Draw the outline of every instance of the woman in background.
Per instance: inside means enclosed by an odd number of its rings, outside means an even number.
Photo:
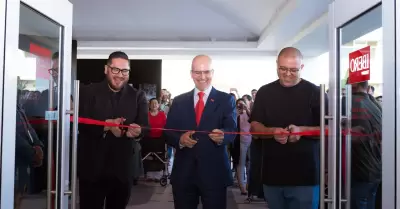
[[[159,103],[156,98],[152,98],[149,102],[149,110],[148,115],[150,128],[152,128],[149,133],[149,136],[142,140],[142,156],[145,157],[149,152],[160,153],[165,153],[165,141],[162,136],[163,131],[160,129],[165,127],[166,121],[166,114],[162,111],[159,110]],[[143,162],[145,176],[148,181],[157,181],[161,178],[161,174],[160,170],[164,169],[164,164],[154,157],[150,156]],[[162,156],[159,157],[163,158]]]
[[[245,165],[249,156],[249,150],[252,139],[252,136],[249,134],[240,134],[239,137],[240,142],[239,161],[237,165],[237,177],[240,190],[242,195],[247,195],[247,186],[248,172],[249,168]],[[250,115],[250,107],[246,103],[244,99],[238,99],[236,103],[237,107],[238,117],[238,123],[237,121],[239,131],[243,133],[250,133],[250,125],[249,121]]]

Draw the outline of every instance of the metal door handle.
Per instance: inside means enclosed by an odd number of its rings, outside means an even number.
[[[325,109],[325,85],[321,83],[320,88],[320,209],[325,209],[325,189],[321,189],[325,187],[325,114],[326,116]]]
[[[73,124],[72,151],[72,161],[71,166],[72,164],[71,173],[72,173],[71,180],[71,209],[76,209],[77,199],[77,195],[76,191],[77,185],[77,145],[78,135],[79,105],[79,90],[80,84],[79,80],[75,80],[74,83],[74,95]]]
[[[55,192],[52,187],[53,179],[53,169],[52,165],[53,161],[53,122],[52,120],[48,120],[48,133],[47,154],[47,208],[49,209],[53,208],[52,203],[53,195],[55,195]],[[49,94],[48,111],[53,110],[54,84],[53,78],[54,77],[50,76],[49,83]]]
[[[351,132],[352,124],[351,126],[352,112],[352,86],[348,84],[347,86],[346,84],[346,115],[347,119],[346,124],[346,129],[345,134],[346,132],[345,141],[346,149],[343,151],[345,151],[346,163],[345,184],[345,200],[346,204],[345,209],[350,209],[351,205],[350,203],[351,193],[351,139]]]

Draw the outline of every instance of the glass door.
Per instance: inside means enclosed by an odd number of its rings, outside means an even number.
[[[74,195],[74,181],[70,183],[70,153],[76,153],[70,150],[70,117],[73,113],[71,101],[71,64],[72,4],[67,1],[57,1],[47,0],[43,1],[27,0],[14,1],[8,0],[7,5],[4,68],[4,76],[2,100],[3,110],[1,136],[2,140],[1,165],[1,203],[0,208],[5,209],[22,208],[45,208],[49,209],[69,207],[69,196]]]
[[[384,202],[382,193],[388,194],[391,189],[393,196],[393,189],[381,185],[394,185],[395,165],[395,148],[394,120],[393,116],[395,91],[388,89],[389,85],[394,85],[395,74],[393,68],[384,68],[390,61],[384,57],[384,51],[394,48],[394,42],[388,42],[383,34],[391,32],[395,25],[383,20],[383,8],[381,0],[359,0],[350,2],[338,0],[332,3],[329,8],[330,46],[330,64],[329,101],[329,126],[327,163],[326,167],[328,172],[326,181],[327,185],[327,196],[321,203],[323,208],[359,208],[363,207],[370,208],[395,208],[394,201]]]

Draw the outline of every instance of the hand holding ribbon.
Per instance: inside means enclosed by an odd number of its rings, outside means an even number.
[[[127,137],[130,138],[135,138],[139,137],[142,131],[141,128],[142,130],[141,126],[138,125],[134,123],[133,123],[128,126],[130,126],[127,131],[126,134]]]

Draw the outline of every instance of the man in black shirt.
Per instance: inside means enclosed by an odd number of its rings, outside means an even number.
[[[374,97],[368,93],[369,86],[367,81],[358,83],[352,84],[351,111],[352,116],[351,125],[353,130],[356,129],[360,130],[361,134],[353,134],[351,148],[351,209],[368,208],[374,208],[378,187],[381,181],[382,165],[381,153],[382,121],[382,113],[380,105],[376,102]],[[342,101],[342,110],[344,113],[346,106],[346,97],[344,97]]]
[[[105,209],[125,209],[130,197],[131,186],[133,185],[134,173],[134,139],[141,139],[142,133],[141,126],[148,126],[148,107],[146,98],[144,92],[139,91],[127,84],[129,77],[129,58],[124,52],[113,52],[109,57],[105,68],[106,80],[100,83],[91,84],[82,88],[81,92],[79,109],[80,117],[89,118],[116,124],[129,124],[131,128],[125,129],[114,126],[108,127],[88,125],[80,124],[79,129],[78,152],[78,166],[80,205],[80,209],[103,209],[105,204]]]
[[[284,49],[278,54],[277,65],[277,72],[279,79],[260,88],[257,93],[250,120],[253,132],[261,132],[276,133],[272,136],[259,136],[262,138],[253,140],[263,140],[262,179],[264,186],[264,194],[267,202],[270,209],[317,209],[319,201],[319,138],[306,136],[290,135],[290,133],[309,131],[320,130],[320,88],[306,80],[299,78],[303,67],[301,52],[295,48],[289,47]]]

